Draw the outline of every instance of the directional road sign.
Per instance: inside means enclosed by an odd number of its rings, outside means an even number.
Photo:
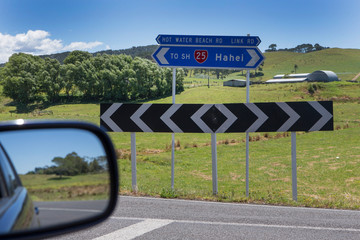
[[[154,60],[161,66],[166,67],[175,67],[198,68],[243,69],[256,69],[265,59],[260,50],[256,47],[240,47],[218,46],[190,46],[168,45],[160,45],[153,55]]]
[[[216,36],[200,35],[202,36],[196,35],[175,35],[161,34],[156,38],[157,44],[176,45],[201,45],[224,46],[258,46],[262,40],[257,36]]]
[[[315,101],[311,102],[293,102],[259,103],[219,104],[124,104],[120,103],[106,104],[101,104],[101,126],[106,128],[108,131],[119,132],[163,132],[186,133],[219,133],[242,132],[276,132],[299,131],[324,131],[333,130],[333,105],[331,101]]]

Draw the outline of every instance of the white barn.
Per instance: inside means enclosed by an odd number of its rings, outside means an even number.
[[[286,83],[303,82],[307,81],[308,82],[324,82],[339,81],[338,77],[337,76],[334,72],[325,70],[321,70],[319,71],[315,71],[312,73],[291,74],[287,75],[282,74],[273,76],[273,78],[265,82],[267,83]]]

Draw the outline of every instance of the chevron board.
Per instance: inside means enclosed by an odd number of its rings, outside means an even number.
[[[224,104],[125,104],[121,103],[101,104],[100,109],[101,112],[100,123],[107,131],[118,132],[162,132],[185,133],[220,133],[243,132],[276,132],[299,131],[329,131],[333,130],[333,103],[330,101],[311,101],[309,102],[287,102],[265,103],[246,103]]]

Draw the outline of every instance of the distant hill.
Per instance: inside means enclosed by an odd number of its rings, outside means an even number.
[[[149,45],[147,46],[143,46],[128,48],[130,49],[113,50],[97,51],[99,52],[91,53],[95,56],[99,54],[117,55],[124,54],[129,55],[133,57],[139,57],[146,58],[151,60],[152,58],[151,56],[157,47],[157,45]],[[70,52],[62,52],[64,53],[60,53],[48,55],[41,55],[40,57],[44,58],[48,57],[53,59],[57,59],[61,64],[63,64],[64,59],[68,56]]]
[[[152,59],[151,55],[156,51],[157,45],[150,45],[146,46],[142,46],[129,48],[130,49],[113,50],[97,51],[99,52],[92,53],[95,57],[98,53],[99,54],[118,55],[123,54],[129,55],[133,57],[140,57],[148,59]],[[64,60],[70,53],[71,52],[61,52],[63,53],[59,53],[47,55],[40,55],[41,58],[45,58],[48,57],[52,59],[57,59],[62,65]],[[2,67],[6,64],[0,64],[0,67]]]
[[[118,55],[123,54],[129,55],[133,57],[139,57],[146,58],[150,60],[152,59],[152,55],[155,51],[157,47],[157,45],[147,45],[149,46],[145,46],[133,47],[128,49],[118,50],[110,50],[100,51],[93,54],[94,56],[98,54]]]
[[[263,54],[266,57],[263,69],[264,75],[262,80],[266,80],[271,79],[274,75],[292,73],[295,63],[297,67],[296,73],[310,73],[317,70],[329,70],[337,73],[338,77],[344,80],[350,80],[360,72],[360,49],[346,49],[332,48],[308,53],[280,52],[268,52]]]

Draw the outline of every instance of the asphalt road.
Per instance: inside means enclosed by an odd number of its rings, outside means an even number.
[[[121,197],[116,210],[110,219],[92,228],[54,238],[55,239],[173,239],[289,239],[360,239],[360,211],[336,210],[270,206],[242,204],[220,203],[195,201],[129,197]],[[80,211],[87,211],[83,207]]]

